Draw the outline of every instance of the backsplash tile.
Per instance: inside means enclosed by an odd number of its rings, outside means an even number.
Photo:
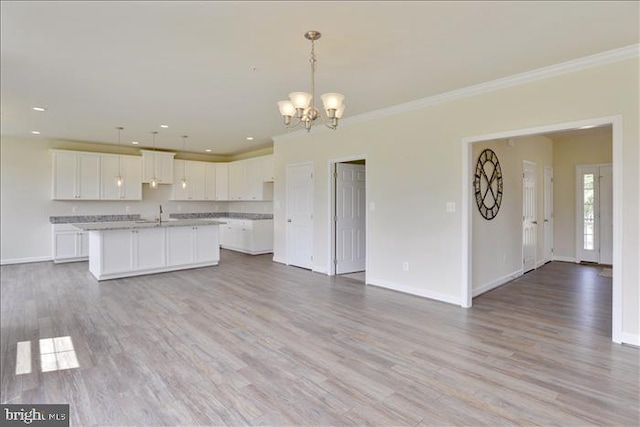
[[[258,220],[273,219],[273,215],[271,214],[248,213],[226,212],[210,212],[206,213],[173,213],[169,215],[170,218],[183,219],[213,218],[232,218],[243,219]]]
[[[105,222],[128,221],[133,221],[140,220],[140,214],[130,214],[126,215],[87,215],[65,216],[50,216],[50,223],[54,224],[77,223]]]

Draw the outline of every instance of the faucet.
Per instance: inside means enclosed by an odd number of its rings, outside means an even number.
[[[162,221],[162,214],[163,212],[162,205],[159,205],[159,208],[158,223],[160,223],[161,225]]]

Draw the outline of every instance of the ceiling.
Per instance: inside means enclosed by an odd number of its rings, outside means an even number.
[[[500,2],[292,2],[99,2],[1,2],[1,134],[27,136],[35,129],[41,132],[40,137],[117,144],[116,126],[123,126],[122,142],[139,141],[141,147],[152,147],[151,131],[158,131],[157,148],[183,150],[182,134],[187,134],[186,151],[230,155],[270,146],[273,137],[287,132],[275,104],[293,91],[310,91],[309,59],[310,42],[302,35],[311,28],[323,33],[317,44],[316,98],[326,91],[346,94],[347,117],[629,45],[639,43],[639,3],[606,1]],[[32,106],[45,106],[47,112],[32,111]]]

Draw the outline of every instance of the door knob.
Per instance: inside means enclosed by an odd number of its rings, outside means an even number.
[[[290,219],[288,219],[287,222],[290,223],[293,221]]]
[[[536,221],[532,221],[532,224],[536,224],[537,226],[538,222]]]

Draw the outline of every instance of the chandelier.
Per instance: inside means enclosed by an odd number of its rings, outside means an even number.
[[[303,123],[305,129],[309,132],[312,126],[321,116],[320,110],[314,106],[315,86],[315,77],[316,59],[314,49],[314,42],[321,37],[321,32],[311,30],[305,33],[305,38],[311,41],[311,53],[309,61],[311,65],[311,93],[301,92],[291,92],[289,95],[290,100],[282,100],[277,103],[280,112],[284,119],[284,124],[289,128],[295,127]],[[334,130],[337,128],[339,119],[341,118],[344,112],[345,106],[344,102],[345,96],[339,93],[326,93],[321,96],[327,120],[326,126]],[[292,119],[295,116],[297,123],[292,124]]]

